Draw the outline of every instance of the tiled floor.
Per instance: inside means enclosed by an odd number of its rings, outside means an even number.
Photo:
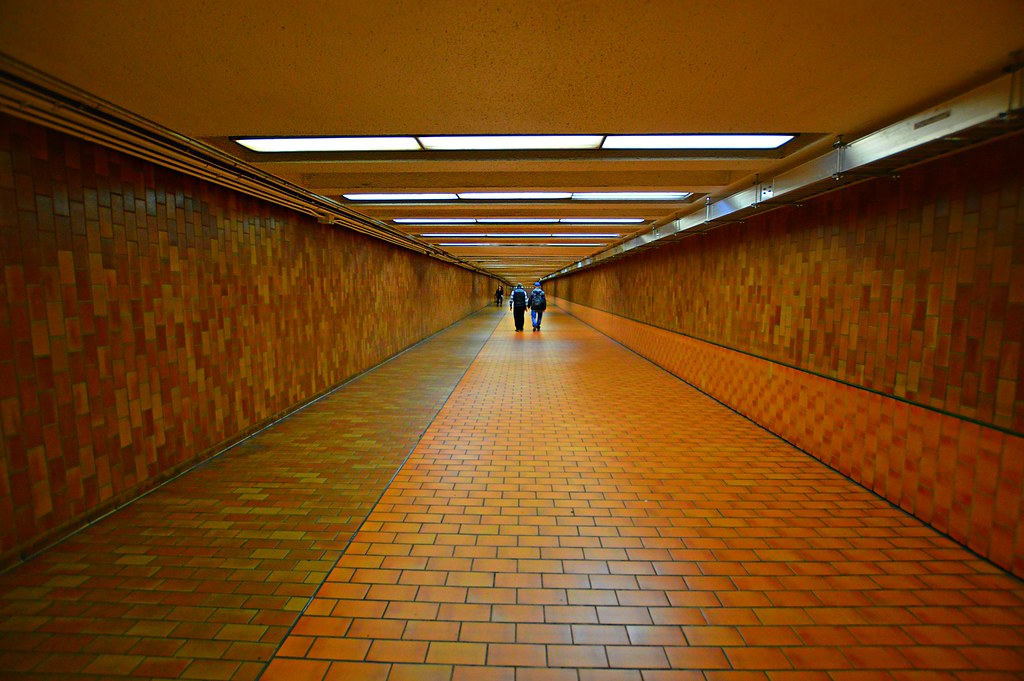
[[[497,324],[489,310],[435,336],[298,413],[0,577],[0,679],[126,678],[256,679],[384,489],[452,391]]]
[[[308,435],[297,418],[278,425],[288,434],[264,433],[253,445],[251,470],[288,465],[287,491],[237,477],[219,484],[183,481],[35,561],[0,580],[0,668],[82,672],[100,675],[175,676],[174,664],[185,657],[184,677],[251,677],[283,637],[262,679],[574,681],[956,679],[1024,679],[1024,584],[571,318],[552,309],[541,333],[514,333],[507,318],[492,335],[345,552],[316,589],[359,513],[326,509],[340,494],[360,493],[334,465],[344,433],[313,417]],[[348,399],[360,426],[384,434],[400,428],[401,414],[384,427],[385,407],[400,394],[365,391]],[[350,453],[399,461],[416,437],[393,444],[357,432],[348,441]],[[254,508],[280,522],[296,508],[321,508],[324,516],[277,525],[249,524]],[[166,569],[163,562],[183,543],[197,555]],[[491,326],[506,312],[492,309],[470,323]],[[232,467],[226,457],[196,477]],[[291,630],[288,625],[315,590],[315,596]],[[136,526],[142,515],[157,523],[147,532]],[[352,506],[364,508],[377,497],[371,493]],[[207,566],[212,558],[242,563]],[[216,498],[227,489],[236,497],[229,502]],[[242,661],[240,649],[260,653]]]

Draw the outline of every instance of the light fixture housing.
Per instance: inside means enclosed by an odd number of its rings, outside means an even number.
[[[573,200],[594,201],[670,201],[674,200],[679,201],[684,200],[692,196],[692,192],[656,192],[635,191],[631,192],[575,192],[571,195]]]
[[[433,151],[440,150],[448,151],[487,150],[555,150],[596,149],[600,147],[604,138],[604,135],[477,135],[471,136],[445,135],[443,136],[419,136],[419,141],[425,149]]]
[[[750,150],[761,149],[776,149],[796,137],[788,134],[655,134],[653,135],[610,135],[606,137],[601,149],[632,149],[655,150],[685,149],[694,150],[709,149],[746,149]]]
[[[350,137],[346,137],[234,138],[237,143],[251,150],[264,153],[309,152],[349,152],[356,151],[371,152],[394,151],[418,151],[422,149],[416,138],[411,136],[377,137]]]
[[[458,200],[458,195],[449,193],[366,193],[364,194],[354,193],[342,195],[347,199],[351,201],[374,202],[424,201],[454,201]]]
[[[458,198],[464,200],[505,201],[565,200],[571,198],[571,192],[560,192],[530,191],[528,192],[459,192]]]
[[[393,222],[397,224],[410,224],[414,225],[421,224],[472,224],[477,221],[473,218],[394,218]]]

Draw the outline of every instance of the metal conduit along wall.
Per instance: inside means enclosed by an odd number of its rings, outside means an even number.
[[[796,205],[810,198],[876,177],[896,176],[903,168],[1009,134],[1024,127],[1024,51],[1013,54],[1015,61],[1006,68],[1007,75],[852,142],[837,138],[832,151],[772,177],[758,177],[750,187],[725,196],[708,196],[704,207],[665,224],[656,225],[649,231],[554,273],[549,278],[565,275],[698,234],[782,207]]]
[[[83,91],[0,53],[0,112],[44,125],[105,146],[312,216],[322,223],[334,225],[369,235],[396,245],[490,276],[484,270],[389,225],[355,213],[338,203],[255,168],[215,148],[184,136]]]

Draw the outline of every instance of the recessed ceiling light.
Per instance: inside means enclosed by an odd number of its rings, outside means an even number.
[[[560,223],[589,224],[587,223],[595,224],[599,223],[606,224],[637,224],[645,222],[644,218],[561,218]]]
[[[258,152],[323,152],[346,151],[401,151],[420,150],[420,145],[414,137],[309,137],[287,138],[255,138],[235,139],[236,143]]]
[[[400,224],[471,224],[477,221],[470,217],[396,217],[391,221]]]
[[[476,218],[477,222],[482,223],[496,223],[519,224],[534,224],[557,223],[559,219],[555,218]]]
[[[793,139],[793,135],[712,134],[706,135],[682,134],[684,135],[667,134],[665,135],[608,135],[602,147],[604,149],[775,149]]]
[[[454,201],[458,200],[457,194],[439,193],[367,193],[365,194],[343,194],[344,198],[353,201],[391,202],[406,201]]]
[[[581,243],[577,242],[567,243],[524,244],[509,244],[497,242],[441,242],[436,245],[443,247],[484,247],[507,248],[525,248],[548,247],[597,247],[607,245],[604,243]]]
[[[521,200],[563,200],[571,198],[571,193],[567,192],[469,192],[457,194],[459,198],[465,200],[504,200],[508,201]]]
[[[628,201],[654,201],[683,200],[691,196],[691,192],[641,192],[575,192],[571,195],[573,200],[592,200],[609,201],[613,200]]]
[[[419,141],[426,150],[530,150],[553,149],[598,149],[604,137],[600,135],[484,135],[482,136],[420,136]]]

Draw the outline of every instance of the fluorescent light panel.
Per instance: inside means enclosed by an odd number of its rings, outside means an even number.
[[[458,194],[458,198],[464,200],[497,200],[506,201],[529,200],[562,200],[571,199],[571,192],[468,192]]]
[[[560,223],[582,224],[586,224],[590,223],[595,224],[637,224],[645,222],[643,218],[561,218]]]
[[[474,218],[396,218],[392,221],[398,224],[472,224],[476,222]]]
[[[364,194],[343,194],[344,198],[353,201],[390,202],[409,201],[454,201],[458,200],[458,195],[449,193],[368,193]]]
[[[615,233],[497,233],[452,233],[422,233],[418,236],[425,238],[477,238],[481,237],[492,238],[605,238],[611,239],[619,238],[621,234]]]
[[[426,136],[359,136],[311,137],[233,138],[241,145],[260,153],[301,152],[338,152],[429,151],[516,150],[628,149],[668,150],[673,149],[776,149],[792,139],[794,135],[764,134],[657,134],[652,135],[534,135]]]
[[[417,151],[421,148],[415,137],[407,136],[403,137],[310,137],[288,138],[259,138],[235,139],[240,144],[256,152],[325,152],[348,151]]]
[[[534,224],[557,223],[559,218],[478,218],[475,220],[479,223],[512,224]]]
[[[482,136],[422,136],[418,138],[426,150],[531,150],[554,149],[596,149],[600,147],[604,136],[598,135],[486,135]]]
[[[683,200],[691,196],[691,192],[575,192],[571,195],[573,200],[623,201],[654,201]]]
[[[560,192],[532,191],[530,192],[464,192],[456,194],[450,193],[384,193],[362,194],[354,193],[342,195],[347,199],[354,201],[398,202],[405,201],[560,201],[568,200],[581,201],[679,201],[690,198],[691,192]],[[492,221],[544,222],[543,218],[502,218],[487,220]]]
[[[530,247],[528,248],[541,247],[596,247],[605,245],[605,243],[581,243],[577,242],[569,243],[522,244],[506,244],[498,242],[441,242],[436,245],[443,247],[496,247],[519,248]]]
[[[680,149],[776,149],[792,139],[793,135],[710,134],[704,135],[682,134],[665,134],[663,135],[609,135],[602,146],[603,149],[638,149],[657,150]]]
[[[472,224],[476,223],[487,224],[503,223],[510,224],[531,224],[539,221],[512,219],[468,218],[393,218],[392,222],[399,224],[407,224],[411,225],[422,224]],[[645,218],[595,218],[545,218],[541,223],[546,224],[556,223],[571,224],[603,223],[608,224],[639,224],[644,222]]]

